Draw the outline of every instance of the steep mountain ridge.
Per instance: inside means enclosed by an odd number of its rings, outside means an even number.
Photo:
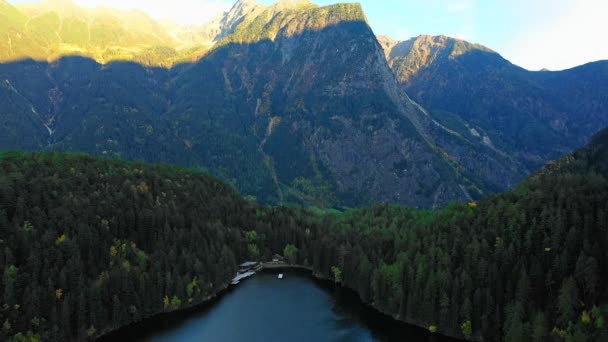
[[[608,125],[607,107],[608,71],[606,62],[597,62],[569,70],[557,72],[531,72],[511,64],[497,53],[482,46],[443,36],[421,36],[404,42],[395,42],[385,38],[384,48],[388,61],[401,83],[404,90],[414,99],[430,110],[438,121],[443,123],[455,121],[467,128],[469,138],[499,151],[511,160],[512,169],[535,170],[546,162],[586,143],[596,131]]]
[[[199,25],[181,26],[175,23],[165,26],[177,39],[190,45],[203,44],[210,48],[223,38],[233,33],[236,28],[246,19],[253,19],[268,7],[251,0],[239,0],[233,5],[229,11],[219,14],[207,24]]]
[[[9,134],[4,148],[22,148],[32,150],[78,150],[96,154],[151,161],[165,161],[204,168],[236,185],[240,191],[266,202],[296,201],[324,206],[361,204],[378,201],[399,202],[417,206],[440,206],[452,200],[479,196],[482,191],[435,142],[430,130],[436,128],[425,111],[401,92],[359,4],[342,4],[320,7],[305,1],[288,1],[261,8],[249,1],[236,3],[228,17],[238,18],[238,13],[246,13],[232,33],[223,38],[198,62],[170,69],[149,67],[123,62],[102,65],[81,57],[62,58],[52,63],[28,61],[0,65],[0,78],[10,83],[21,96],[3,106],[7,124],[0,127],[8,133],[25,114],[33,117],[16,133]],[[16,93],[6,86],[7,96]]]
[[[204,117],[192,115],[197,107],[206,109],[214,119],[213,130],[204,133],[186,130],[179,135],[189,136],[194,145],[226,127],[253,133],[275,182],[279,196],[288,199],[307,200],[323,205],[328,196],[397,202],[408,201],[416,205],[430,206],[442,204],[450,198],[466,198],[458,183],[469,186],[436,149],[426,128],[427,116],[398,87],[359,4],[342,4],[319,7],[300,2],[287,8],[272,6],[251,21],[238,27],[234,34],[221,41],[215,49],[175,81],[183,106],[177,106],[171,111],[200,121]],[[217,101],[217,85],[224,85],[219,93],[228,94],[216,108],[208,105]],[[239,115],[238,119],[232,115],[213,115],[232,107]],[[253,141],[248,144],[253,151]],[[202,79],[196,75],[208,75]]]
[[[305,30],[320,30],[333,25],[351,21],[367,22],[363,9],[359,4],[342,3],[320,7],[307,0],[282,0],[268,7],[257,15],[248,17],[248,21],[237,27],[232,35],[223,40],[220,44],[235,43],[251,43],[268,39],[274,41],[278,36],[288,37],[300,34]]]
[[[407,82],[421,70],[429,67],[439,59],[453,59],[470,51],[477,50],[489,53],[496,53],[491,50],[483,46],[452,38],[443,35],[439,36],[420,35],[416,38],[401,42],[395,41],[388,37],[384,36],[379,38],[385,51],[388,62],[393,69],[399,81],[403,83]]]
[[[475,180],[485,193],[503,191],[512,187],[530,172],[530,168],[513,157],[494,144],[486,131],[478,126],[474,126],[462,118],[444,109],[436,110],[425,110],[429,123],[427,130],[433,135],[436,145],[448,154],[450,159],[457,163],[462,173]],[[489,53],[494,53],[490,49],[477,45],[443,36],[434,37],[423,35],[416,38],[403,42],[396,41],[386,36],[378,36],[378,40],[384,51],[387,61],[401,84],[434,64],[436,60],[454,59],[470,51],[479,50]]]

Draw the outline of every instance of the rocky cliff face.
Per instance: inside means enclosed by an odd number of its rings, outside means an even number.
[[[422,35],[416,38],[401,42],[395,41],[388,37],[380,37],[385,54],[390,65],[393,69],[400,82],[405,83],[409,81],[422,70],[428,68],[437,62],[444,60],[452,60],[470,51],[476,50],[494,54],[494,52],[480,45],[474,44],[461,40],[450,38],[446,36],[434,36]]]
[[[206,110],[223,127],[230,126],[236,112],[244,136],[251,132],[259,143],[257,148],[273,178],[279,199],[308,201],[322,205],[333,200],[349,205],[377,201],[397,202],[420,206],[439,206],[452,199],[466,199],[465,189],[471,185],[453,166],[435,144],[428,130],[428,116],[400,90],[359,5],[345,4],[317,8],[307,2],[283,2],[269,8],[247,24],[239,26],[234,34],[221,41],[211,53],[176,80],[177,91],[186,106],[173,108],[174,113],[193,113],[187,117],[197,120],[201,117],[194,112]],[[209,107],[208,103],[218,103],[217,107]],[[219,100],[217,94],[224,94]]]
[[[425,111],[402,92],[359,5],[347,4],[319,7],[307,1],[282,1],[269,7],[248,2],[238,2],[223,18],[225,38],[217,37],[218,43],[198,62],[169,69],[144,67],[134,63],[115,63],[100,65],[85,58],[64,58],[52,63],[26,61],[1,65],[0,78],[7,80],[16,90],[5,87],[4,94],[15,97],[14,104],[4,106],[6,127],[15,127],[14,121],[20,122],[27,139],[7,139],[3,147],[33,149],[80,150],[97,154],[155,161],[165,161],[205,168],[235,185],[245,194],[270,202],[298,201],[322,206],[362,204],[387,201],[426,207],[440,206],[455,198],[463,200],[479,195],[481,188],[435,140],[448,132],[433,123]],[[30,119],[24,120],[24,108],[28,108]],[[18,77],[32,74],[32,79]]]

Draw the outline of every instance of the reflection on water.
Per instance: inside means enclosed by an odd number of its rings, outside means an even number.
[[[412,341],[434,341],[439,342],[452,340],[439,336],[432,336],[425,330],[399,323],[364,306],[351,291],[328,289],[309,275],[296,272],[288,272],[282,280],[277,279],[276,274],[261,273],[243,282],[216,302],[205,309],[177,318],[160,322],[158,319],[126,329],[111,338],[147,342],[218,341]]]

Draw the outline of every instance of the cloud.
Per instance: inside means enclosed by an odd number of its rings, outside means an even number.
[[[157,19],[171,19],[183,24],[201,24],[208,21],[219,13],[226,11],[231,7],[232,1],[214,0],[112,0],[74,0],[74,2],[82,6],[91,7],[111,7],[124,10],[129,10],[138,9]]]

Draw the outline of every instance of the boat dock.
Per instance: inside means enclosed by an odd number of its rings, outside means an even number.
[[[262,263],[255,261],[248,261],[250,262],[245,262],[239,265],[239,269],[236,275],[232,280],[231,285],[235,285],[239,284],[241,280],[245,279],[254,275],[258,271],[262,268]]]
[[[256,272],[254,271],[247,271],[249,272],[241,273],[237,273],[237,274],[233,279],[231,283],[232,285],[236,285],[240,283],[240,281],[249,277],[253,276]]]
[[[275,257],[272,261],[264,262],[251,261],[242,263],[239,267],[239,270],[231,282],[232,285],[238,285],[241,281],[254,275],[261,270],[271,270],[278,271],[284,269],[299,269],[303,270],[312,271],[312,267],[297,265],[292,265],[285,262],[283,258]],[[283,279],[285,274],[281,273],[278,275],[278,279]]]

